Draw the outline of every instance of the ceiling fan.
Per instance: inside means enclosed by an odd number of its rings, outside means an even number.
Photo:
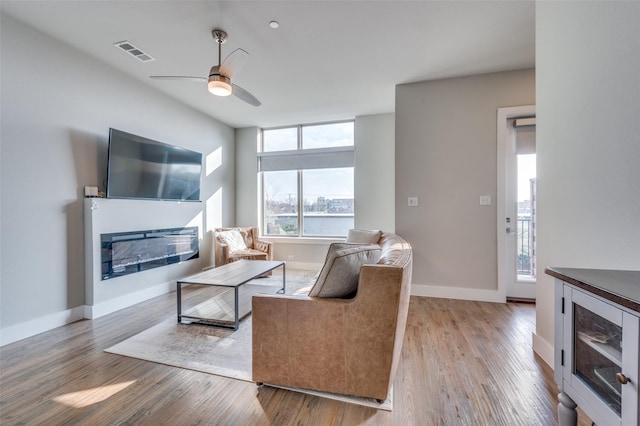
[[[201,82],[207,82],[209,92],[218,96],[228,96],[232,94],[253,106],[260,106],[261,102],[249,92],[241,87],[231,82],[231,79],[244,64],[249,55],[245,50],[239,48],[235,50],[222,61],[221,56],[221,47],[227,40],[228,35],[225,31],[218,29],[213,29],[212,34],[214,39],[218,45],[218,64],[211,67],[208,78],[204,77],[184,76],[150,76],[150,78],[158,80],[185,80]]]

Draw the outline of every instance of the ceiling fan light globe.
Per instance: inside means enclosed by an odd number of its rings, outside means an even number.
[[[219,75],[210,75],[208,82],[208,88],[209,92],[217,96],[228,96],[232,94],[232,87],[230,83],[230,79],[226,77]]]

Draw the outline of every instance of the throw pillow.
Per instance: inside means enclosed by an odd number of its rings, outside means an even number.
[[[366,230],[350,229],[346,241],[347,243],[368,244],[377,244],[382,234],[382,230]]]
[[[356,292],[358,284],[360,269],[362,265],[375,263],[379,260],[381,253],[381,248],[377,245],[358,245],[345,247],[345,244],[333,243],[330,247],[324,264],[318,276],[314,285],[308,295],[314,297],[325,297],[330,298],[350,297]]]
[[[225,231],[221,231],[216,234],[219,240],[228,246],[230,251],[245,250],[247,249],[245,242],[239,229],[238,228]]]

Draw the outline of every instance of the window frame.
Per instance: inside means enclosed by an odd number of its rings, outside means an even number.
[[[353,198],[354,206],[353,219],[355,224],[355,119],[344,120],[273,127],[261,128],[258,144],[257,160],[258,164],[259,204],[258,210],[260,217],[262,236],[269,238],[300,240],[304,239],[315,240],[332,240],[346,237],[346,235],[304,235],[304,189],[303,174],[304,170],[312,170],[326,168],[352,168],[354,176],[353,189]],[[291,157],[300,158],[315,156],[328,156],[335,155],[338,159],[351,154],[351,165],[336,167],[309,167],[285,169],[277,169],[278,170],[289,170],[297,172],[297,234],[276,235],[267,233],[267,219],[265,215],[265,181],[264,172],[275,171],[275,169],[263,170],[261,164],[262,159]],[[315,148],[303,149],[303,127],[338,124],[351,123],[353,127],[353,134],[352,145],[321,148]],[[285,129],[296,128],[297,140],[297,146],[296,150],[264,151],[264,132],[274,130]]]

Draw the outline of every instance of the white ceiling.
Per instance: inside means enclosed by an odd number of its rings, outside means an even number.
[[[1,0],[2,11],[211,116],[234,127],[271,126],[346,119],[361,115],[394,112],[396,84],[532,67],[535,63],[534,30],[535,5],[534,1],[421,1],[314,1],[310,0],[264,1],[70,1],[48,1]],[[217,47],[211,35],[213,28],[220,28],[229,33],[229,41],[223,45],[223,57],[239,47],[249,52],[250,58],[232,80],[262,100],[262,107],[253,107],[235,97],[219,98],[209,94],[205,85],[186,81],[158,81],[149,79],[149,75],[180,75],[207,76],[210,66],[217,64]],[[157,60],[143,63],[112,45],[126,39]],[[280,28],[270,29],[270,20],[278,20]]]

